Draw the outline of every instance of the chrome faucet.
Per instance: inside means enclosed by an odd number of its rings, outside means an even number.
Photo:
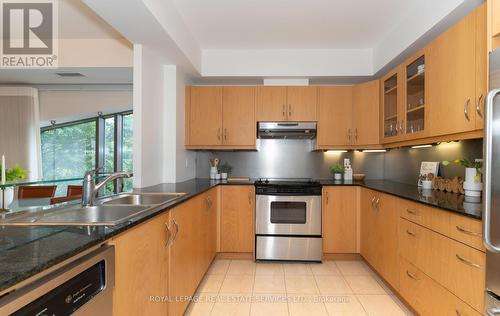
[[[109,182],[121,178],[129,178],[133,176],[133,173],[123,172],[116,172],[111,174],[105,178],[97,184],[95,184],[94,179],[95,173],[103,167],[88,171],[84,175],[83,183],[82,202],[82,207],[94,206],[94,202],[98,191],[105,185]]]

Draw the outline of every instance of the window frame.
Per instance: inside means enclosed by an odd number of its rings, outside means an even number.
[[[125,111],[103,115],[99,115],[94,117],[57,124],[40,128],[40,135],[45,132],[61,128],[69,127],[85,123],[96,122],[95,148],[95,167],[98,168],[104,167],[105,161],[105,120],[114,117],[115,121],[114,130],[114,149],[113,170],[105,170],[105,172],[114,172],[121,171],[123,167],[123,117],[129,115],[133,115],[133,110],[129,110]],[[121,179],[119,179],[114,181],[114,185],[113,189],[114,193],[120,193],[123,187]]]

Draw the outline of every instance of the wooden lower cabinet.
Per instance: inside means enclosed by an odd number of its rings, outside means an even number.
[[[396,210],[395,206],[397,202],[395,197],[370,190],[365,189],[361,189],[361,208],[360,212],[361,216],[361,253],[366,260],[391,286],[397,290],[399,286],[398,224],[399,214]]]
[[[255,237],[254,233],[255,187],[247,185],[227,185],[221,187],[221,208],[220,231],[220,252],[252,253],[254,249],[254,241]]]
[[[169,237],[165,228],[169,220],[169,214],[164,214],[146,222],[119,235],[109,242],[115,246],[115,286],[113,296],[113,314],[119,316],[134,315],[167,315],[168,303],[164,300],[158,303],[157,299],[167,298],[168,292],[168,264],[169,254],[166,242]]]
[[[183,315],[190,301],[185,299],[193,295],[209,266],[215,256],[216,242],[215,236],[216,232],[216,214],[215,207],[212,203],[214,188],[206,194],[202,194],[176,207],[170,212],[171,220],[170,227],[174,234],[170,244],[169,283],[169,295],[172,300],[169,304],[169,315],[174,316]]]
[[[357,194],[358,188],[346,186],[344,187],[324,187],[323,190],[323,231],[323,253],[357,253]]]
[[[462,300],[478,311],[482,311],[484,307],[485,267],[485,254],[478,250],[444,236],[431,230],[411,222],[405,219],[400,219],[400,253],[402,257],[419,269],[431,278],[443,286]]]
[[[418,314],[428,316],[457,315],[478,316],[482,315],[476,311],[465,303],[459,299],[445,288],[433,280],[413,265],[403,258],[400,261],[400,286],[399,293],[412,307]]]

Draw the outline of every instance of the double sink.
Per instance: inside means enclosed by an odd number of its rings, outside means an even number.
[[[0,226],[115,226],[152,211],[163,205],[166,205],[184,196],[187,193],[124,193],[97,200],[95,206],[85,207],[81,207],[81,205],[72,205],[44,210],[32,211],[22,211],[4,215],[0,220]]]

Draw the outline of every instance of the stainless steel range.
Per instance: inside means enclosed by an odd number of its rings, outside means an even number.
[[[322,185],[318,182],[306,179],[293,179],[267,180],[255,181],[256,191],[256,260],[321,261],[322,255],[322,220],[321,197]]]

